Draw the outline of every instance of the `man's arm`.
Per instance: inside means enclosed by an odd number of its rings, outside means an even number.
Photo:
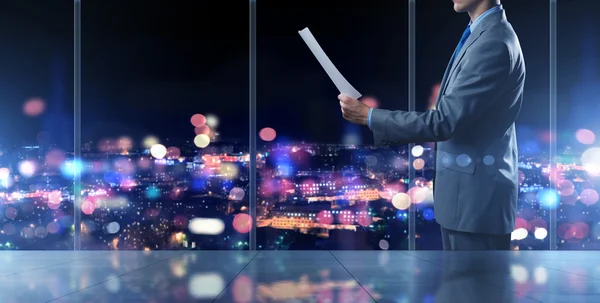
[[[512,66],[509,50],[506,44],[501,41],[492,41],[471,46],[474,54],[464,58],[463,66],[452,86],[452,91],[441,97],[437,109],[424,112],[393,111],[380,109],[373,109],[370,116],[370,127],[374,134],[376,145],[389,145],[419,142],[437,142],[449,140],[455,133],[468,127],[477,119],[487,111],[495,107],[500,102],[504,102],[501,98],[503,87],[508,79]]]

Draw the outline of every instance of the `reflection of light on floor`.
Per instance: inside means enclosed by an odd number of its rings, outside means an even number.
[[[528,272],[526,268],[521,265],[512,265],[510,269],[512,279],[516,282],[519,283],[526,283],[528,280]]]
[[[281,301],[298,300],[310,298],[314,298],[316,294],[337,289],[343,291],[362,291],[362,289],[356,280],[336,281],[331,281],[316,283],[309,281],[307,277],[303,277],[298,281],[281,281],[269,284],[260,284],[257,288],[257,299],[260,301]],[[376,299],[381,298],[381,295],[376,293],[370,293]]]
[[[105,284],[106,289],[110,292],[113,293],[118,293],[121,287],[120,280],[116,275],[113,274],[109,276],[107,281]]]
[[[536,267],[533,274],[534,278],[534,282],[539,285],[542,285],[547,283],[548,277],[548,272],[546,268],[542,267]]]
[[[225,287],[225,283],[223,279],[220,274],[216,273],[206,273],[202,274],[196,274],[191,277],[189,281],[189,286],[188,286],[190,294],[193,298],[200,299],[212,299],[216,298]]]

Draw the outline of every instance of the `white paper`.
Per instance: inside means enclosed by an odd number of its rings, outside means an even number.
[[[316,40],[308,28],[304,28],[303,30],[299,31],[299,34],[322,66],[334,84],[341,93],[346,95],[352,98],[357,99],[362,96],[343,76],[334,65],[317,42]]]

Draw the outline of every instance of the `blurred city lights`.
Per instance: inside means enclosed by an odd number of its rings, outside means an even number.
[[[0,181],[7,181],[10,177],[10,170],[7,168],[0,168]]]
[[[144,148],[148,148],[148,149],[159,143],[159,139],[157,137],[153,136],[147,136],[142,140],[142,144]]]
[[[233,226],[236,231],[240,233],[249,233],[252,227],[252,218],[250,215],[242,213],[238,213],[240,214],[235,215],[233,222]]]
[[[192,218],[188,224],[188,228],[191,232],[195,234],[214,235],[218,235],[222,233],[225,229],[225,225],[223,221],[217,218]]]
[[[40,98],[32,98],[25,102],[23,108],[23,113],[28,116],[34,117],[38,116],[44,112],[46,108],[46,105],[44,101]]]
[[[376,98],[370,97],[363,97],[361,100],[364,104],[371,108],[378,108],[379,106],[379,102]]]
[[[273,141],[276,137],[276,131],[272,128],[267,127],[262,129],[261,129],[259,133],[259,137],[264,141],[268,141],[266,142]]]
[[[546,228],[536,228],[534,232],[534,237],[539,240],[542,240],[546,238],[548,234],[548,232]]]
[[[202,134],[198,134],[194,139],[194,143],[197,147],[202,148],[203,148],[207,147],[210,143],[210,139],[208,135]]]
[[[157,159],[161,159],[165,157],[167,153],[167,150],[165,146],[161,144],[155,144],[150,148],[150,152],[153,157]]]
[[[599,199],[599,195],[597,191],[593,189],[589,188],[585,189],[581,192],[580,197],[582,203],[589,206],[595,204]]]
[[[208,114],[207,116],[206,114],[206,125],[212,129],[217,127],[219,123],[219,120],[217,116],[212,114]]]
[[[591,147],[583,152],[580,159],[581,163],[590,174],[595,175],[600,174],[600,147]]]
[[[424,150],[423,146],[419,145],[415,145],[411,150],[411,154],[415,157],[421,157],[423,154]]]
[[[413,161],[413,168],[416,170],[420,170],[424,168],[425,166],[425,161],[423,159],[419,158]]]
[[[517,240],[517,241],[525,239],[528,235],[528,233],[527,229],[523,228],[516,228],[511,234],[511,240]]]
[[[83,164],[79,161],[64,161],[60,168],[63,175],[67,177],[71,177],[78,173],[80,174],[83,170]]]
[[[595,141],[595,135],[591,130],[587,129],[580,129],[576,131],[576,139],[581,143],[586,145],[590,145],[594,143]]]
[[[405,193],[398,193],[394,195],[392,199],[392,203],[394,207],[400,210],[405,210],[409,208],[410,206],[411,201],[409,195]]]
[[[36,171],[36,166],[35,162],[27,160],[26,160],[19,163],[19,167],[18,169],[20,174],[24,177],[29,178],[35,175]],[[1,175],[3,174],[0,171],[0,179],[2,179]]]
[[[191,124],[195,127],[200,127],[206,124],[207,120],[207,119],[204,115],[200,114],[196,114],[191,117]]]
[[[195,134],[198,135],[202,134],[207,135],[209,135],[211,132],[210,128],[206,125],[203,125],[199,127],[195,127]]]
[[[540,205],[541,206],[548,209],[556,208],[558,205],[560,201],[560,196],[555,190],[551,189],[543,189],[538,192],[536,196],[537,200]]]
[[[380,249],[384,250],[388,250],[389,249],[389,245],[388,241],[387,241],[383,239],[379,241],[379,245]]]

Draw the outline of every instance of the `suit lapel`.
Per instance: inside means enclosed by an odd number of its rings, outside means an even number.
[[[456,48],[453,54],[447,67],[441,83],[440,90],[436,102],[436,108],[442,97],[444,95],[449,83],[450,78],[455,71],[457,67],[462,60],[466,52],[471,45],[480,37],[482,33],[486,31],[489,26],[507,18],[503,9],[498,12],[492,14],[485,18],[479,26],[474,30],[465,43],[453,62],[451,61],[453,56],[456,52]]]
[[[449,75],[452,75],[458,65],[461,61],[465,54],[465,53],[470,46],[478,39],[483,32],[484,31],[479,31],[476,33],[471,34],[467,40],[459,53],[456,58],[453,64],[449,73]]]
[[[445,91],[446,86],[448,79],[450,69],[451,71],[452,65],[452,57],[454,57],[454,54],[458,48],[458,46],[457,46],[447,65],[447,67],[443,76],[442,83],[441,81],[440,88],[436,101],[436,107]]]

